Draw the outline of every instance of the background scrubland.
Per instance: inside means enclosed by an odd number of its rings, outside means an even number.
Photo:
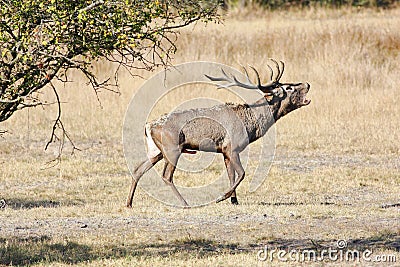
[[[133,210],[123,207],[131,179],[125,162],[122,143],[122,129],[125,112],[132,96],[152,73],[136,72],[145,78],[133,77],[122,71],[119,75],[120,95],[105,91],[99,93],[99,101],[82,76],[70,71],[71,83],[59,84],[64,126],[77,147],[81,149],[70,156],[71,146],[66,144],[61,164],[49,168],[48,162],[57,157],[58,147],[55,143],[45,152],[44,147],[50,135],[56,108],[51,106],[20,111],[0,127],[9,131],[0,141],[0,199],[4,199],[7,205],[0,209],[0,265],[56,265],[73,264],[99,266],[103,265],[160,266],[250,266],[267,264],[257,260],[257,251],[266,245],[271,248],[320,250],[325,247],[335,247],[336,240],[345,239],[350,249],[373,249],[373,255],[395,255],[400,262],[399,202],[400,190],[400,30],[400,9],[311,8],[268,11],[260,8],[232,9],[222,24],[199,24],[181,31],[173,64],[199,60],[220,62],[235,67],[249,63],[259,69],[262,77],[268,77],[267,58],[283,60],[287,65],[282,81],[311,83],[310,105],[290,114],[277,123],[275,160],[263,185],[255,193],[249,193],[245,182],[238,189],[239,206],[233,206],[228,201],[199,208],[181,210],[158,202],[139,189],[134,199]],[[235,101],[234,96],[213,88],[187,87],[166,97],[156,108],[156,114],[170,111],[184,101],[194,97],[211,96],[222,101]],[[221,158],[217,157],[212,165],[202,173],[190,175],[177,171],[175,182],[182,185],[200,185],[203,179],[212,179],[225,170]],[[106,62],[96,62],[92,66],[99,75],[106,77],[112,75],[116,67]],[[311,264],[342,266],[354,262],[311,262]],[[53,101],[49,88],[42,97]],[[277,259],[272,264],[283,265]]]

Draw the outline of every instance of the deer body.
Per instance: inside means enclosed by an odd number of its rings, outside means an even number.
[[[230,197],[233,204],[238,204],[235,190],[245,176],[245,172],[240,161],[239,154],[251,143],[262,137],[277,120],[288,113],[304,105],[308,105],[310,101],[305,98],[310,86],[306,83],[288,84],[282,84],[278,82],[282,74],[284,66],[282,61],[282,72],[275,60],[278,71],[277,77],[270,85],[262,86],[258,81],[258,85],[240,83],[235,77],[229,78],[223,70],[225,77],[219,78],[206,76],[213,81],[220,81],[229,82],[228,86],[239,86],[249,89],[258,89],[265,93],[264,97],[251,104],[238,104],[228,103],[208,108],[200,108],[174,112],[163,116],[158,119],[146,125],[145,133],[147,148],[147,159],[137,166],[133,173],[132,185],[126,206],[131,207],[134,193],[138,182],[142,175],[163,158],[165,162],[162,178],[171,187],[173,192],[181,201],[184,207],[189,205],[176,188],[173,182],[173,174],[181,153],[194,153],[200,151],[222,153],[230,182],[230,189],[216,201],[219,202]],[[249,82],[250,80],[246,70],[245,71]],[[256,73],[259,80],[257,71],[253,68]]]
[[[152,138],[159,138],[160,134],[157,134],[161,131],[172,131],[178,133],[175,145],[180,147],[180,149],[199,150],[209,152],[221,152],[223,147],[232,143],[235,147],[241,151],[250,143],[263,136],[274,122],[269,111],[269,105],[264,99],[263,102],[257,109],[261,109],[262,112],[255,113],[250,106],[257,106],[257,104],[252,105],[227,103],[209,108],[202,108],[180,111],[165,115],[159,119],[149,124],[147,129],[151,131]]]

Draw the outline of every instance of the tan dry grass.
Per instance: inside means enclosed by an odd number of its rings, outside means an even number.
[[[216,61],[237,67],[248,63],[256,66],[267,77],[266,59],[270,57],[285,60],[287,68],[282,81],[308,81],[312,85],[310,93],[311,105],[289,115],[278,123],[276,161],[266,181],[254,194],[247,193],[246,181],[238,190],[240,206],[231,206],[228,202],[196,209],[181,210],[165,206],[138,190],[132,211],[123,207],[130,179],[124,162],[121,140],[121,131],[125,111],[131,97],[143,81],[123,73],[120,78],[122,97],[105,92],[100,93],[101,107],[81,76],[71,72],[74,81],[62,90],[64,124],[77,144],[84,150],[72,156],[65,156],[61,166],[49,169],[42,169],[46,161],[54,157],[55,147],[45,154],[42,149],[50,133],[55,107],[22,111],[0,126],[12,132],[0,144],[0,198],[7,199],[8,207],[0,210],[0,254],[12,257],[21,264],[30,262],[45,266],[70,264],[93,265],[203,266],[208,265],[246,266],[260,264],[256,259],[256,251],[265,244],[273,246],[288,246],[298,249],[313,247],[311,240],[331,247],[337,239],[345,239],[357,249],[373,248],[376,253],[395,253],[399,237],[398,208],[380,208],[385,203],[398,203],[400,192],[399,155],[400,97],[398,93],[400,61],[400,10],[350,12],[346,10],[311,10],[271,13],[261,11],[228,17],[224,25],[199,25],[182,33],[178,42],[179,50],[173,63],[197,60]],[[202,94],[226,101],[235,99],[211,88],[203,89],[183,88],[161,100],[152,116],[171,110],[183,101]],[[94,66],[101,75],[112,72],[114,67],[99,61]],[[177,173],[177,180],[195,183],[202,175],[187,176]],[[222,167],[221,162],[205,173],[211,180]],[[330,263],[341,267],[344,262]],[[51,93],[45,92],[45,97],[51,98]],[[3,256],[1,263],[8,262]],[[152,74],[139,73],[147,77]]]
[[[285,60],[287,67],[283,81],[309,81],[312,86],[310,93],[313,104],[300,112],[296,112],[280,123],[280,145],[286,147],[311,150],[315,149],[335,153],[398,153],[398,123],[400,122],[397,102],[399,102],[398,85],[400,40],[398,10],[371,13],[365,12],[347,14],[343,11],[314,11],[305,12],[279,13],[266,13],[261,17],[253,18],[248,21],[240,19],[228,18],[224,25],[209,24],[205,28],[201,25],[183,32],[178,41],[179,50],[174,63],[198,60],[207,60],[219,62],[237,67],[241,64],[251,64],[260,69],[264,77],[268,77],[266,65],[268,57]],[[71,73],[74,83],[68,84],[62,94],[63,101],[70,103],[64,105],[63,116],[69,130],[79,138],[98,139],[113,135],[113,140],[119,137],[123,117],[128,101],[143,80],[122,74],[121,83],[122,98],[105,92],[100,93],[102,110],[93,93],[86,85],[81,76]],[[27,128],[28,116],[27,111],[22,111],[2,127],[14,130],[8,125],[13,125],[19,129],[16,133],[25,139],[28,134],[30,138],[43,140],[48,132],[42,131],[56,115],[47,108],[43,113],[38,107],[35,111],[31,110],[29,117],[29,133]],[[184,99],[201,94],[207,95],[213,90],[197,92],[187,87],[184,96],[179,92],[166,100],[169,104],[164,106],[165,111],[171,110]],[[106,63],[100,62],[94,66],[98,71],[104,73],[111,73],[113,68]],[[296,135],[289,140],[285,138],[287,132]],[[304,145],[299,141],[306,137],[311,140]],[[226,101],[224,93],[217,95],[222,101]],[[140,73],[148,77],[148,73]]]

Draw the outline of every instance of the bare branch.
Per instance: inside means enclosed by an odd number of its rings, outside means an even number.
[[[27,103],[21,103],[19,107],[17,108],[20,110],[25,109],[23,108],[28,108],[42,106],[42,107],[57,104],[57,102],[33,102],[35,103],[31,103],[25,104]]]
[[[104,1],[102,0],[98,0],[100,1],[97,1],[91,4],[86,7],[79,10],[79,13],[85,12],[98,6],[104,4]]]
[[[45,147],[46,151],[48,147],[54,140],[59,140],[59,149],[57,157],[49,162],[47,163],[55,163],[55,164],[51,166],[53,167],[60,163],[61,161],[61,156],[63,153],[65,142],[66,139],[72,146],[72,150],[71,154],[73,154],[75,150],[81,151],[80,150],[76,145],[75,145],[67,131],[66,131],[64,126],[61,120],[61,104],[58,92],[54,85],[50,81],[50,84],[56,97],[58,108],[58,114],[56,119],[53,125],[51,134],[50,139],[47,143]],[[57,136],[56,132],[57,128],[61,130],[61,137]]]
[[[53,125],[51,134],[50,138],[45,147],[45,150],[47,150],[48,146],[53,142],[54,138],[56,138],[55,132],[59,122],[60,122],[61,114],[61,104],[59,96],[57,91],[54,85],[50,81],[50,84],[56,97],[56,99],[58,107],[58,112],[57,117]]]

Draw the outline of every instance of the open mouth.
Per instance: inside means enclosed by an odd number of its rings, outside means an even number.
[[[300,93],[300,101],[299,101],[301,106],[309,105],[311,101],[310,99],[307,99],[307,94],[310,88],[310,84],[306,83],[306,87],[301,90]]]
[[[304,106],[310,104],[311,100],[307,99],[305,93],[303,96],[302,94],[300,101],[299,101],[301,106]]]

